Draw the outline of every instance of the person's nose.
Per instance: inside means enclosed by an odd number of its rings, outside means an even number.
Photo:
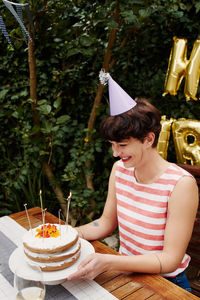
[[[118,147],[114,145],[112,146],[113,156],[116,157],[120,156],[120,152],[121,153]]]

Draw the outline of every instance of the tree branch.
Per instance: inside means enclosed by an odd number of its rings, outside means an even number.
[[[104,85],[100,83],[99,83],[95,99],[93,105],[90,115],[88,123],[88,130],[91,131],[94,127],[95,122],[96,118],[96,110],[100,105],[102,98],[104,89]],[[112,49],[114,45],[116,39],[116,35],[118,30],[118,28],[116,28],[111,30],[109,37],[108,44],[104,57],[103,65],[102,68],[107,72],[110,70],[110,66],[112,53]],[[88,189],[94,191],[94,188],[92,178],[90,174],[86,174],[85,176],[86,178],[86,182]],[[119,2],[120,1],[116,0],[117,5],[114,14],[114,18],[117,23],[119,19],[119,8],[118,4]],[[90,201],[91,205],[94,208],[96,206],[96,202],[92,198]],[[91,162],[89,161],[85,163],[87,167],[89,166]],[[91,212],[90,217],[94,216],[94,212]]]

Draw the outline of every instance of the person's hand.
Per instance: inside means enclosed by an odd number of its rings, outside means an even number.
[[[76,272],[70,275],[69,275],[67,279],[69,280],[81,278],[86,278],[90,280],[93,280],[95,277],[108,269],[108,255],[105,254],[93,253],[94,254],[90,254],[86,259],[81,262]]]

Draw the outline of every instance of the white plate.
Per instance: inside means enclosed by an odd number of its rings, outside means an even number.
[[[52,285],[60,284],[61,283],[65,281],[68,276],[76,271],[78,266],[82,260],[84,260],[88,255],[93,253],[95,252],[94,248],[89,242],[85,240],[80,238],[81,244],[81,254],[78,260],[71,266],[65,269],[56,271],[51,271],[47,272],[43,271],[43,276],[45,284]],[[20,265],[20,274],[23,278],[28,279],[35,277],[36,273],[34,271],[28,263],[25,255],[23,251],[23,247],[17,247],[12,253],[9,259],[9,266],[12,272],[14,273],[18,265]]]

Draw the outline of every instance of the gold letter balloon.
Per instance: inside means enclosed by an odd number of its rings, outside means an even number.
[[[176,155],[177,163],[181,164],[200,165],[200,121],[182,118],[178,119],[178,120],[170,118],[170,120],[166,120],[166,116],[162,116],[161,122],[162,126],[161,131],[159,137],[157,148],[158,153],[165,159],[167,159],[167,155],[171,129],[172,127],[172,131],[175,149]]]
[[[158,141],[157,148],[158,153],[165,159],[167,159],[167,155],[168,151],[169,141],[171,129],[171,125],[173,121],[173,119],[167,120],[165,115],[163,115],[161,119],[161,124],[162,126]]]
[[[172,124],[172,130],[175,148],[176,154],[177,162],[181,164],[200,165],[200,121],[196,120],[186,119],[182,118],[182,119],[175,120]]]
[[[198,88],[200,73],[200,39],[197,39],[194,44],[193,47],[190,58],[191,59],[187,60],[187,39],[179,39],[181,38],[173,37],[174,43],[170,55],[167,73],[166,77],[164,90],[163,97],[167,94],[176,95],[181,83],[183,78],[185,77],[184,93],[187,101],[191,99],[197,100],[196,94]]]

